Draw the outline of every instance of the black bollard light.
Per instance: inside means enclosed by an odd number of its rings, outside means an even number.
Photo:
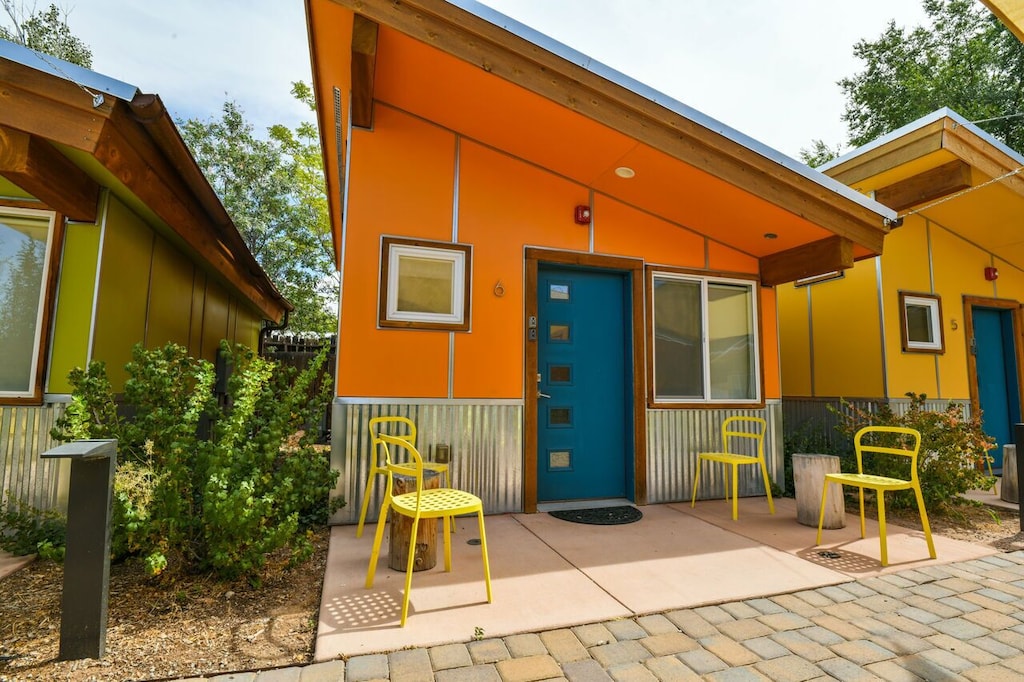
[[[66,548],[61,609],[59,660],[72,660],[103,657],[105,649],[109,584],[110,544],[113,481],[116,462],[117,440],[78,440],[41,453],[43,458],[67,458],[71,460]]]
[[[1018,507],[1020,530],[1024,532],[1024,486],[1021,485],[1022,481],[1022,464],[1024,464],[1024,423],[1017,423],[1014,428],[1014,438],[1016,455]]]

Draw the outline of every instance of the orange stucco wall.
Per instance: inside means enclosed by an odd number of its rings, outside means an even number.
[[[487,399],[517,399],[523,396],[525,289],[525,248],[532,247],[638,258],[661,265],[749,274],[757,273],[757,259],[595,192],[585,186],[386,105],[377,104],[373,131],[353,131],[342,291],[338,391],[340,396]],[[382,236],[412,237],[472,245],[471,312],[469,332],[378,329]],[[761,313],[765,397],[780,397],[774,291],[763,289]],[[574,223],[573,206],[591,203],[594,227]]]

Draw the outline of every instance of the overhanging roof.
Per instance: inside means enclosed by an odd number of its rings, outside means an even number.
[[[158,95],[142,94],[133,86],[0,39],[0,174],[73,220],[95,221],[98,189],[105,186],[139,214],[147,218],[172,241],[198,257],[257,307],[267,319],[279,321],[291,306],[260,267],[185,144]]]
[[[1016,35],[1018,39],[1024,41],[1024,0],[981,0],[996,16],[1003,23]]]
[[[375,105],[399,108],[544,168],[761,259],[762,268],[773,259],[801,259],[800,249],[838,236],[856,259],[878,254],[893,211],[717,121],[474,1],[307,0],[307,15],[336,249],[339,260],[345,156],[345,126],[350,118],[367,127]],[[612,171],[618,164],[633,167],[638,175],[627,184],[615,181]],[[765,233],[778,234],[778,240],[765,240]],[[754,205],[759,220],[749,221]],[[352,92],[352,110],[348,109],[348,91]]]

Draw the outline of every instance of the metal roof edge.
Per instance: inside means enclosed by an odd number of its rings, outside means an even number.
[[[112,78],[83,67],[37,51],[16,43],[0,39],[0,57],[47,74],[72,82],[79,86],[98,91],[128,102],[132,100],[139,91],[137,87]]]
[[[834,179],[683,103],[566,45],[475,0],[445,0],[449,3],[513,34],[612,83],[643,97],[660,106],[730,140],[771,161],[821,186],[854,202],[888,220],[896,219],[896,212]]]

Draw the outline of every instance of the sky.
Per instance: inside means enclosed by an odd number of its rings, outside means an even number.
[[[828,0],[486,0],[486,5],[794,158],[816,138],[834,146],[844,144],[848,134],[841,118],[845,100],[836,81],[859,72],[863,65],[852,55],[857,40],[878,38],[890,21],[909,28],[926,22],[921,0],[859,0],[855,3]],[[138,87],[143,92],[158,94],[175,118],[216,118],[226,99],[237,101],[259,132],[276,122],[293,126],[313,115],[289,95],[292,81],[311,79],[303,1],[290,0],[52,0],[68,11],[70,28],[93,49],[93,70]],[[51,0],[36,0],[41,7]]]

